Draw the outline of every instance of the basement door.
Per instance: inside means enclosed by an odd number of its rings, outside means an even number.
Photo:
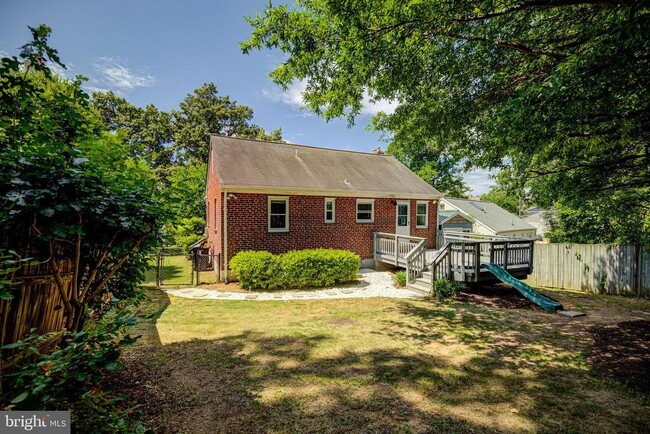
[[[396,234],[399,235],[410,236],[410,201],[397,201],[396,206],[397,211],[396,216]]]

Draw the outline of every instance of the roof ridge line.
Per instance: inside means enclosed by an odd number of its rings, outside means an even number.
[[[385,153],[380,154],[376,154],[369,152],[350,150],[332,148],[328,148],[319,146],[314,146],[294,143],[280,142],[265,140],[250,138],[227,136],[215,133],[210,133],[210,137],[219,137],[229,139],[233,139],[247,141],[257,143],[263,143],[277,145],[281,145],[305,148],[312,149],[316,149],[328,151],[343,152],[366,155],[375,156],[386,156],[396,158],[394,155]]]

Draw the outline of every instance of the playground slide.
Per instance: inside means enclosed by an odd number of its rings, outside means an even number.
[[[500,280],[518,290],[522,295],[548,312],[555,312],[559,310],[563,310],[563,306],[558,302],[549,299],[536,291],[525,283],[515,278],[503,268],[495,264],[489,263],[484,265],[488,270]]]

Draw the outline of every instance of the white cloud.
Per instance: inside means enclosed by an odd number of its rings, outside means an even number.
[[[303,96],[307,86],[307,80],[299,80],[291,83],[286,90],[276,88],[271,90],[267,89],[263,89],[261,93],[266,98],[276,102],[281,102],[288,105],[299,108],[304,108],[305,104]],[[367,115],[372,116],[380,112],[392,114],[397,106],[397,102],[383,99],[374,100],[367,91],[364,91],[362,102],[363,106],[361,111],[361,115]]]
[[[394,112],[398,105],[397,101],[393,101],[384,99],[375,99],[370,96],[367,91],[364,91],[363,101],[362,99],[363,107],[360,114],[364,115],[368,115],[373,116],[381,112],[388,114],[392,114]]]
[[[84,90],[90,94],[90,93],[97,92],[109,92],[109,89],[98,87],[90,85],[83,85]]]
[[[97,72],[102,76],[94,81],[111,89],[119,91],[129,91],[139,87],[152,87],[156,82],[155,77],[141,70],[136,70],[129,68],[127,62],[118,57],[113,57],[106,56],[102,57],[98,57],[92,65]]]
[[[73,73],[74,65],[66,65],[67,70],[63,68],[59,65],[53,62],[48,61],[47,66],[52,73],[64,79],[69,80],[73,79],[76,75]]]
[[[261,95],[275,102],[281,102],[293,106],[301,108],[304,107],[303,93],[306,89],[307,82],[304,80],[293,82],[288,86],[287,90],[282,90],[281,88],[277,87],[271,90],[267,89],[262,89]]]

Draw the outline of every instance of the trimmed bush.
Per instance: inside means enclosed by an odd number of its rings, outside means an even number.
[[[457,297],[459,293],[463,286],[459,283],[454,281],[450,281],[446,279],[437,279],[434,283],[431,293],[432,296],[438,299],[451,298]]]
[[[268,252],[248,251],[238,253],[230,262],[230,268],[239,280],[242,288],[249,289],[299,288],[309,286],[326,286],[355,280],[359,267],[359,256],[349,251],[329,249],[308,249],[299,251],[293,251],[277,256]]]
[[[265,251],[241,251],[230,260],[230,267],[235,276],[239,279],[241,286],[246,289],[260,288],[263,289],[274,289],[282,286],[280,258],[277,256]]]

